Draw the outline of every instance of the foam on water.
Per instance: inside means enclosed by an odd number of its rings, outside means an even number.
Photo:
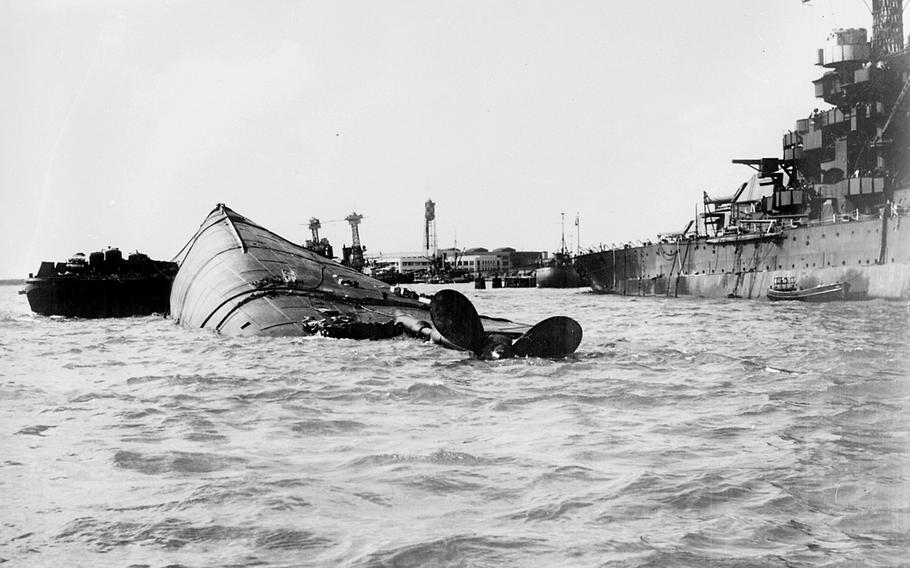
[[[0,289],[0,433],[4,455],[0,461],[0,563],[13,566],[91,565],[96,566],[764,566],[903,565],[910,542],[910,414],[910,305],[875,301],[813,305],[725,300],[609,297],[572,290],[474,290],[461,286],[482,313],[532,323],[554,314],[572,315],[585,329],[580,351],[564,360],[521,359],[487,362],[407,338],[360,342],[322,338],[234,338],[187,330],[159,317],[90,321],[34,317],[13,286]]]

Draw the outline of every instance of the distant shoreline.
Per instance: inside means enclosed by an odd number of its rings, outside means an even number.
[[[4,286],[21,285],[25,283],[25,279],[18,278],[20,279],[0,279],[0,286]]]

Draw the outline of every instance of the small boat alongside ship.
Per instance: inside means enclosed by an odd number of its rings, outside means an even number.
[[[77,253],[64,262],[42,262],[37,273],[29,275],[24,288],[19,292],[26,296],[32,311],[42,315],[87,318],[97,318],[142,316],[156,313],[165,314],[168,308],[171,286],[178,269],[177,263],[150,259],[147,255],[136,251],[124,259],[120,250],[116,248],[109,248],[104,251],[91,252],[87,259],[84,253]]]
[[[477,315],[467,299],[453,291],[425,298],[399,286],[392,286],[285,239],[235,212],[223,204],[218,204],[201,225],[179,258],[180,266],[170,294],[170,315],[178,324],[191,329],[207,329],[228,335],[303,336],[318,334],[331,337],[361,339],[384,339],[405,333],[448,347],[471,351],[479,357],[492,351],[502,356],[514,353],[559,358],[575,351],[581,340],[581,327],[569,318],[550,318],[533,327],[503,319]]]
[[[576,256],[576,264],[595,292],[628,295],[641,295],[764,298],[776,279],[793,274],[799,281],[841,282],[849,286],[849,298],[910,299],[910,190],[910,51],[904,44],[901,2],[890,1],[872,2],[874,36],[868,41],[866,29],[835,29],[816,61],[825,72],[813,82],[816,96],[832,106],[796,120],[794,128],[782,136],[782,157],[732,161],[755,169],[755,175],[729,195],[720,197],[703,194],[703,209],[682,231],[657,236],[657,242],[599,248]]]
[[[838,282],[827,284],[820,284],[808,287],[798,286],[795,277],[777,277],[767,292],[767,298],[772,301],[799,301],[816,303],[846,300],[849,284],[842,282]]]

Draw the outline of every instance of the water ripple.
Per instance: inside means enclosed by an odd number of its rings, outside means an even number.
[[[197,474],[217,471],[236,466],[247,461],[236,457],[228,457],[212,454],[185,452],[171,452],[155,455],[144,455],[137,452],[120,450],[113,457],[114,465],[119,468],[132,470],[149,475],[158,475],[164,473]]]

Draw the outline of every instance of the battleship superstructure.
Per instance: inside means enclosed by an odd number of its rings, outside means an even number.
[[[732,160],[756,169],[754,177],[725,198],[704,195],[704,209],[682,232],[658,236],[658,242],[593,251],[576,257],[577,268],[590,280],[593,291],[617,294],[763,298],[775,278],[794,278],[802,289],[833,282],[847,283],[850,298],[910,298],[910,95],[910,51],[904,47],[901,0],[872,0],[873,34],[870,42],[865,29],[839,29],[831,33],[826,47],[818,50],[818,64],[825,72],[813,82],[816,96],[830,106],[797,120],[794,128],[783,136],[781,158]]]

